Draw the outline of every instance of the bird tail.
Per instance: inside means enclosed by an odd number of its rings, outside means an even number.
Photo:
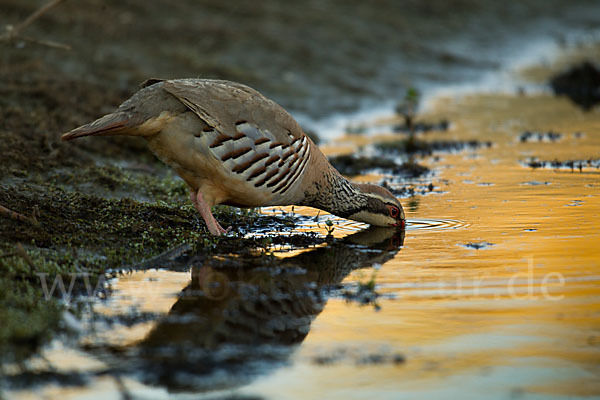
[[[142,135],[144,134],[137,129],[141,123],[129,113],[121,112],[116,112],[104,116],[92,122],[79,127],[62,135],[62,141],[69,141],[80,137],[89,136],[129,135],[134,136]]]

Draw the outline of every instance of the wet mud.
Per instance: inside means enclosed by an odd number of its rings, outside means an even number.
[[[581,172],[585,170],[596,170],[600,169],[600,159],[576,160],[571,160],[561,161],[557,159],[551,161],[547,160],[541,160],[534,158],[527,161],[522,162],[522,164],[529,167],[533,169],[544,168],[556,170],[569,170],[572,172],[576,171]]]
[[[399,164],[392,160],[380,157],[372,157],[348,155],[328,157],[331,164],[341,173],[350,177],[360,175],[364,175],[372,172],[377,171],[393,175],[397,177],[402,177],[415,178],[423,175],[429,173],[429,168],[418,164],[415,162],[406,162]]]
[[[434,141],[423,140],[416,137],[411,137],[404,140],[376,143],[375,147],[383,153],[400,154],[406,153],[407,154],[431,155],[435,152],[454,152],[466,150],[471,150],[481,148],[487,148],[492,147],[492,141],[480,141],[476,139],[463,141],[465,140],[452,141],[448,140],[432,140]]]
[[[600,103],[600,70],[592,62],[586,61],[584,63],[574,66],[567,71],[565,71],[551,78],[550,85],[556,95],[565,95],[575,103],[585,110],[589,110],[595,105]]]

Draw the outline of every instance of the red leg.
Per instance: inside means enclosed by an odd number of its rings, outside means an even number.
[[[227,228],[225,230],[215,218],[215,221],[219,230],[220,230],[222,234],[229,233],[231,231],[232,227],[233,226],[230,226]]]
[[[227,231],[221,227],[212,214],[211,208],[204,199],[202,194],[199,190],[196,194],[193,191],[190,193],[190,197],[195,207],[203,218],[207,226],[210,233],[214,235],[218,236],[229,231],[229,227]]]

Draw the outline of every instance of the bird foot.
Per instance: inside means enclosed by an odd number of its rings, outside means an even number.
[[[212,214],[211,208],[204,198],[200,191],[195,192],[191,190],[190,198],[198,212],[200,213],[203,218],[210,233],[215,236],[219,236],[227,233],[231,230],[231,226],[226,229],[223,228],[214,217]]]
[[[216,224],[217,222],[217,227],[220,232],[220,234],[225,234],[229,233],[232,229],[232,226],[230,226],[225,229],[215,220]]]

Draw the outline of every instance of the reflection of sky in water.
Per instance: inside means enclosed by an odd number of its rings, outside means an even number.
[[[339,245],[330,249],[325,243],[308,249],[277,249],[276,256],[288,263],[270,272],[268,267],[253,267],[257,275],[245,275],[247,282],[276,282],[303,290],[263,292],[270,299],[274,293],[308,293],[311,304],[298,341],[290,347],[277,343],[222,347],[213,353],[197,353],[184,359],[220,364],[232,357],[250,358],[253,373],[212,371],[207,381],[188,375],[209,387],[217,382],[232,389],[210,393],[277,398],[284,391],[287,398],[341,398],[356,397],[393,398],[397,395],[440,398],[467,392],[478,398],[541,397],[554,393],[583,397],[600,392],[592,383],[598,375],[600,295],[598,269],[600,233],[594,216],[600,212],[597,190],[597,173],[556,172],[548,169],[532,170],[520,166],[512,148],[514,136],[490,131],[487,120],[464,115],[478,135],[495,140],[495,147],[481,150],[481,158],[467,161],[462,154],[449,154],[434,163],[440,173],[431,179],[446,192],[435,196],[416,196],[418,205],[412,212],[406,206],[408,225],[401,252],[389,252],[389,243],[374,248],[375,236],[356,237],[354,244],[344,242],[359,232],[364,225],[296,206],[296,231],[315,231],[327,235],[326,220],[331,218]],[[148,321],[130,326],[122,321],[107,326],[101,319],[91,324],[97,329],[84,342],[94,345],[124,346],[135,354],[152,337],[156,338],[157,326],[179,321],[173,315],[190,281],[190,272],[151,270],[123,275],[112,282],[112,294],[94,307],[104,316],[135,314],[148,317]],[[230,293],[217,313],[198,325],[187,340],[181,329],[168,328],[162,343],[191,340],[183,349],[210,344],[235,313],[249,310],[242,291]],[[459,110],[496,107],[493,117],[504,118],[519,109],[521,118],[533,118],[534,110],[524,114],[520,99],[465,98]],[[122,379],[129,390],[159,398],[169,396],[156,384],[158,376],[128,374]],[[355,293],[373,278],[378,308],[345,298],[344,292]],[[77,351],[89,371],[103,370],[116,356]],[[548,158],[566,158],[574,148],[567,135],[565,142],[545,149]],[[573,126],[562,121],[561,105],[549,124],[562,131],[587,130],[585,120]],[[578,151],[599,152],[600,138],[588,134],[576,143]],[[341,285],[320,299],[317,282],[337,282]],[[146,371],[143,361],[157,358],[122,358],[126,370],[136,363]],[[492,185],[482,186],[462,183],[467,172]],[[103,391],[114,392],[114,382],[101,379],[93,380]],[[262,213],[291,213],[291,207],[262,208]],[[63,358],[61,347],[47,353],[48,359]],[[277,325],[264,320],[264,329]],[[452,116],[453,107],[443,113]],[[496,163],[487,162],[493,154]],[[401,200],[407,206],[411,198]]]

